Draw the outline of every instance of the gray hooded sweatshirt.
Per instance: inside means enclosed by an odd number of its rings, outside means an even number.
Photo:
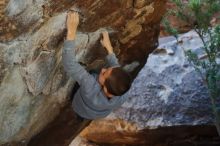
[[[106,117],[113,109],[117,108],[125,102],[126,98],[123,96],[114,96],[113,98],[109,99],[106,97],[98,81],[98,75],[93,75],[87,72],[77,61],[75,57],[75,42],[73,41],[68,41],[68,40],[64,42],[64,46],[62,54],[62,60],[64,68],[64,69],[67,73],[73,80],[77,81],[80,86],[80,87],[74,96],[72,104],[74,110],[77,114],[86,119],[94,119]],[[116,54],[111,54],[107,55],[106,60],[109,66],[119,66],[118,61],[115,55]]]

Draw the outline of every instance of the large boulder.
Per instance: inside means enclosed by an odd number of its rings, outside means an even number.
[[[192,140],[192,137],[217,137],[217,133],[215,128],[213,125],[213,117],[210,98],[207,89],[203,80],[199,73],[194,69],[185,56],[184,51],[190,49],[201,57],[199,58],[204,58],[204,53],[202,47],[202,43],[198,36],[194,31],[190,31],[179,38],[180,39],[179,46],[173,37],[168,37],[160,39],[160,45],[149,57],[147,62],[134,81],[130,90],[126,95],[128,99],[122,106],[122,107],[116,110],[105,119],[92,122],[89,127],[84,130],[81,134],[82,137],[99,144],[104,144],[121,145],[125,144],[140,145],[163,145],[167,141],[173,142],[179,140],[184,142],[188,138],[191,143],[197,143],[196,139]],[[180,143],[176,143],[175,146],[182,145]],[[190,145],[190,143],[182,143],[184,145]]]
[[[159,25],[161,18],[165,11],[165,6],[166,0],[156,0],[152,1],[146,0],[88,0],[86,1],[78,0],[2,0],[0,2],[0,86],[0,144],[21,141],[25,143],[34,135],[40,131],[51,121],[57,116],[61,108],[65,105],[74,83],[66,74],[63,69],[61,61],[61,52],[66,29],[65,25],[67,10],[74,9],[80,12],[80,26],[76,41],[77,45],[77,60],[83,64],[88,69],[100,69],[104,63],[103,59],[107,53],[101,46],[99,42],[101,30],[107,30],[111,33],[111,37],[116,54],[122,66],[128,65],[136,62],[139,66],[132,67],[131,74],[134,78],[146,62],[148,55],[158,46]]]

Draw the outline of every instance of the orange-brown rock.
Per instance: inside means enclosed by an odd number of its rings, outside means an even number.
[[[82,137],[88,141],[83,143],[86,146],[90,146],[90,142],[94,143],[99,146],[156,146],[167,146],[171,145],[175,146],[184,145],[189,145],[193,144],[214,146],[220,144],[220,140],[217,135],[217,132],[214,126],[209,125],[203,126],[204,125],[197,126],[185,125],[177,126],[159,127],[155,129],[147,129],[143,130],[129,129],[125,129],[132,125],[122,121],[119,122],[123,125],[118,125],[119,123],[118,121],[102,121],[101,123],[95,122],[93,123],[81,133],[81,137]],[[70,146],[82,146],[80,145],[76,145],[75,139]]]
[[[111,34],[111,39],[116,53],[122,66],[137,62],[139,67],[133,67],[131,74],[135,77],[145,63],[149,54],[158,46],[158,38],[160,30],[160,20],[165,11],[165,6],[166,0],[88,0],[84,1],[80,0],[27,0],[0,0],[0,43],[0,91],[1,95],[0,110],[0,144],[13,141],[27,140],[44,128],[59,112],[60,108],[65,105],[68,95],[73,87],[74,81],[67,77],[61,65],[61,50],[65,34],[65,29],[66,14],[71,8],[79,11],[81,20],[80,26],[76,42],[79,49],[76,58],[89,69],[96,69],[101,67],[106,53],[99,43],[101,30],[108,30]]]

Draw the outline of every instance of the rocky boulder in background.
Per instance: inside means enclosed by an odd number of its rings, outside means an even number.
[[[113,146],[126,144],[143,146],[150,145],[189,145],[197,143],[202,143],[200,138],[217,137],[217,132],[213,124],[213,118],[211,106],[211,101],[209,98],[208,93],[203,81],[198,73],[194,69],[185,56],[184,51],[190,49],[198,54],[200,58],[204,58],[204,53],[202,50],[202,43],[198,36],[194,31],[190,31],[179,38],[181,40],[178,47],[176,41],[173,37],[168,37],[160,39],[160,45],[149,57],[147,62],[134,81],[130,90],[126,95],[128,99],[122,106],[122,107],[114,111],[113,113],[103,120],[94,121],[92,124],[81,133],[81,136],[88,140],[102,145],[109,144]],[[206,143],[206,145],[215,145],[214,138],[210,143]],[[75,146],[79,146],[73,143],[79,141],[80,137],[71,143]],[[189,143],[184,143],[188,139]],[[215,144],[220,143],[220,140]]]
[[[80,12],[81,20],[80,26],[77,38],[77,60],[90,69],[99,69],[104,65],[103,60],[106,53],[99,43],[101,30],[107,30],[111,33],[111,37],[116,54],[122,66],[131,64],[136,61],[139,65],[134,67],[131,73],[134,78],[144,65],[149,55],[158,45],[159,25],[161,18],[164,13],[166,0],[95,0],[89,0],[85,1],[79,0],[0,0],[0,83],[0,144],[21,141],[25,143],[34,135],[43,129],[58,114],[60,109],[64,106],[74,83],[66,74],[63,69],[61,62],[61,50],[65,36],[65,24],[67,11],[71,8]]]

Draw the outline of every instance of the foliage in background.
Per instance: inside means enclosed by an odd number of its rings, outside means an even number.
[[[204,79],[209,91],[213,111],[215,118],[215,123],[219,136],[220,134],[220,105],[216,102],[220,100],[220,60],[218,63],[216,59],[220,58],[220,24],[212,28],[210,23],[215,13],[220,12],[220,0],[187,0],[189,1],[183,0],[171,0],[176,6],[176,10],[168,10],[168,11],[163,21],[163,24],[167,32],[171,34],[175,37],[178,43],[178,30],[172,27],[167,19],[167,16],[171,15],[175,16],[191,25],[195,31],[199,36],[203,43],[203,48],[207,59],[200,59],[197,54],[191,51],[186,51],[185,53],[188,59],[193,65],[196,70],[201,73],[200,75],[206,74],[205,75]]]

